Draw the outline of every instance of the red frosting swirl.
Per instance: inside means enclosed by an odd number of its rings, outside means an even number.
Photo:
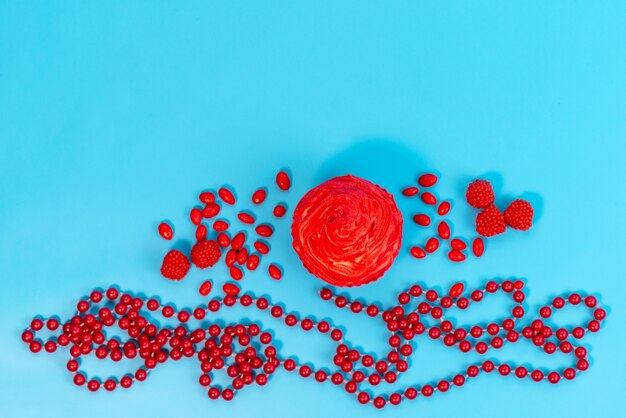
[[[319,278],[335,286],[358,286],[377,280],[391,266],[401,247],[402,229],[402,216],[393,199],[393,195],[369,181],[350,175],[345,175],[328,180],[307,192],[295,208],[292,227],[293,247],[307,270]]]

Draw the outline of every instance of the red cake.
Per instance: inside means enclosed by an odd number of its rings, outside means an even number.
[[[328,180],[307,192],[295,208],[292,227],[293,247],[307,270],[324,281],[336,286],[359,286],[379,279],[392,264],[401,247],[402,231],[402,216],[396,205],[392,194],[369,181],[350,175],[345,175]]]

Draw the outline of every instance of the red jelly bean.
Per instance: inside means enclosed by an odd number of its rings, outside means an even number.
[[[215,194],[211,192],[202,192],[199,196],[199,200],[202,202],[206,204],[210,204],[215,202]]]
[[[241,212],[237,215],[239,220],[243,223],[248,224],[253,224],[255,221],[255,217],[250,214],[245,212]]]
[[[463,292],[464,288],[464,284],[462,283],[455,283],[451,288],[449,292],[450,297],[455,298],[460,296]]]
[[[426,174],[421,175],[418,180],[418,184],[422,186],[423,187],[431,187],[437,183],[438,179],[436,175],[430,173],[426,173]]]
[[[241,280],[243,277],[243,272],[239,267],[235,266],[231,266],[230,269],[230,276],[235,280]]]
[[[453,250],[464,250],[466,247],[466,243],[460,239],[456,238],[453,238],[450,243]]]
[[[163,222],[158,225],[158,231],[162,238],[166,239],[167,240],[171,240],[173,237],[173,230],[170,225],[164,222]]]
[[[226,204],[233,205],[235,204],[236,200],[234,194],[228,189],[223,187],[218,190],[218,194],[219,196]]]
[[[441,221],[443,222],[440,222],[437,228],[439,237],[445,240],[449,239],[450,235],[450,229],[448,225],[445,221]]]
[[[270,264],[268,271],[271,277],[276,280],[280,280],[282,277],[282,272],[279,267],[274,264]]]
[[[484,252],[484,243],[482,239],[483,238],[475,238],[472,245],[472,250],[475,256],[477,257],[481,257]]]
[[[248,255],[248,251],[245,247],[238,251],[236,260],[237,264],[242,265],[247,261]]]
[[[460,262],[464,261],[466,257],[465,256],[461,251],[455,250],[453,250],[448,253],[448,257],[451,261],[456,262]]]
[[[266,224],[264,224],[256,227],[255,231],[256,229],[257,234],[263,237],[271,237],[273,233],[273,230],[271,226]]]
[[[197,227],[195,234],[197,242],[198,241],[202,241],[206,239],[207,233],[207,228],[205,225],[201,224]]]
[[[235,295],[239,293],[240,292],[240,288],[236,285],[231,283],[225,283],[222,288],[224,292],[225,293],[229,295]]]
[[[439,245],[439,241],[437,238],[433,237],[426,242],[425,248],[426,252],[431,253],[435,252],[438,249]]]
[[[418,195],[419,190],[417,187],[413,186],[412,187],[408,187],[404,189],[403,188],[402,194],[407,197],[411,197],[416,195],[417,193]]]
[[[286,191],[290,189],[291,183],[289,176],[286,172],[282,171],[281,171],[277,174],[276,179],[276,183],[279,188],[284,191]]]
[[[438,215],[443,216],[447,214],[450,210],[451,206],[449,202],[445,201],[441,203],[440,203],[437,210],[438,214]]]
[[[202,211],[202,217],[207,218],[207,219],[212,218],[218,215],[221,209],[221,208],[218,204],[214,203],[209,203]]]
[[[410,251],[411,255],[416,258],[420,259],[425,257],[426,255],[425,251],[421,248],[417,246],[415,246],[410,249]]]
[[[255,249],[259,252],[259,253],[264,255],[269,253],[270,249],[269,246],[265,243],[261,241],[256,241],[254,244]]]
[[[257,254],[253,254],[248,257],[246,264],[247,269],[250,270],[254,270],[258,267],[260,260],[260,258]]]
[[[217,237],[217,241],[220,247],[224,248],[230,245],[230,237],[225,233],[219,233]]]
[[[252,202],[257,205],[258,205],[264,202],[266,198],[267,194],[266,190],[264,189],[259,189],[253,193],[252,198]]]
[[[275,206],[273,210],[273,213],[275,217],[280,218],[284,216],[287,210],[285,206],[281,204],[279,204]]]
[[[208,280],[204,282],[200,285],[199,292],[202,296],[206,296],[211,292],[212,286],[212,282]]]
[[[225,258],[225,262],[226,266],[231,267],[235,264],[237,256],[237,252],[235,250],[231,249],[226,254]]]
[[[225,231],[227,230],[229,226],[228,222],[222,220],[218,220],[213,223],[213,229],[216,231],[220,232]]]
[[[431,221],[430,217],[428,215],[424,214],[417,214],[413,216],[413,219],[415,223],[421,226],[426,226],[430,225]]]
[[[421,194],[421,199],[425,204],[430,205],[434,205],[437,203],[437,199],[436,198],[432,193],[428,192],[425,192]]]
[[[245,242],[246,238],[245,234],[243,232],[239,232],[233,237],[231,241],[231,245],[232,249],[236,251],[240,249],[241,249]]]
[[[190,212],[190,218],[192,222],[194,225],[198,225],[201,223],[202,219],[202,214],[201,210],[197,208],[193,208]]]

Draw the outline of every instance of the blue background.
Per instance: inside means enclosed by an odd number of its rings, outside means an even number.
[[[626,90],[626,3],[621,1],[479,2],[374,2],[364,0],[349,2],[109,2],[0,1],[0,374],[0,417],[122,416],[139,413],[154,417],[191,416],[361,416],[462,414],[466,416],[621,416],[626,368],[623,351],[624,293]],[[158,273],[161,256],[172,246],[188,246],[193,231],[186,217],[199,191],[228,183],[246,200],[256,186],[271,184],[275,172],[284,166],[293,171],[294,189],[285,199],[292,207],[306,190],[329,176],[349,172],[368,177],[396,193],[422,172],[435,169],[442,177],[437,193],[456,202],[452,217],[456,234],[470,238],[474,213],[463,202],[463,190],[470,179],[483,175],[494,182],[499,206],[523,195],[537,206],[536,225],[529,233],[510,232],[490,241],[484,258],[454,266],[441,252],[419,262],[403,252],[387,275],[372,286],[345,291],[352,296],[388,304],[415,279],[444,290],[457,279],[474,288],[492,277],[524,277],[530,289],[525,307],[532,313],[553,296],[572,290],[593,291],[610,312],[601,332],[588,339],[592,368],[580,378],[554,386],[489,375],[470,381],[463,389],[379,411],[359,404],[341,389],[278,372],[264,389],[246,389],[232,403],[210,401],[197,382],[197,362],[189,360],[163,365],[145,382],[128,391],[92,394],[74,387],[65,369],[66,354],[32,355],[18,337],[34,314],[69,316],[76,300],[96,286],[115,284],[185,306],[200,304],[199,283],[210,276],[217,286],[225,280],[225,270],[194,271],[181,283],[166,282]],[[347,329],[347,339],[363,350],[382,353],[385,333],[370,320],[336,310],[316,298],[321,282],[307,275],[288,245],[288,218],[278,222],[272,255],[283,263],[287,276],[277,283],[260,273],[241,282],[245,289],[264,294],[298,312],[332,320]],[[398,387],[452,375],[477,359],[419,337],[411,371],[399,379]],[[292,331],[266,317],[250,317],[277,331],[281,353],[326,366],[333,349],[326,339]],[[543,367],[565,367],[570,358],[549,357],[523,342],[488,356]],[[503,317],[512,305],[503,298],[485,303],[469,316],[478,321]],[[177,226],[174,245],[160,239],[154,230],[161,219],[169,219]],[[424,242],[428,233],[408,224],[404,236],[406,244]],[[418,203],[400,200],[406,215],[420,210]],[[580,310],[554,318],[559,321],[584,319]],[[90,373],[112,370],[86,361]]]

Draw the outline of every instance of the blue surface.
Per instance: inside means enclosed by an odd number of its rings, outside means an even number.
[[[272,2],[270,6],[256,2],[0,2],[0,336],[0,417],[125,416],[132,412],[148,416],[280,417],[437,415],[462,412],[464,417],[493,416],[621,416],[626,370],[623,350],[624,294],[626,87],[626,7],[624,2],[483,2],[443,5],[439,2]],[[146,383],[125,391],[90,393],[74,387],[65,369],[66,355],[31,355],[18,337],[33,315],[69,315],[76,300],[94,287],[115,284],[185,306],[202,302],[196,290],[203,278],[223,282],[226,271],[193,272],[181,283],[168,282],[158,275],[160,259],[170,246],[154,232],[160,219],[173,220],[180,241],[192,236],[187,214],[198,191],[228,183],[245,199],[255,187],[268,184],[281,166],[293,171],[294,189],[287,199],[292,208],[300,195],[327,176],[349,172],[366,176],[395,192],[428,169],[443,175],[438,194],[454,198],[454,232],[469,238],[473,213],[463,203],[462,193],[469,179],[482,175],[494,181],[500,206],[523,194],[538,207],[536,226],[528,233],[511,232],[490,241],[484,258],[453,266],[441,252],[418,263],[404,252],[387,275],[374,285],[345,292],[353,296],[389,304],[396,293],[416,279],[445,290],[456,279],[474,288],[489,277],[525,277],[530,290],[525,307],[534,313],[546,300],[570,290],[590,290],[610,309],[603,331],[591,338],[591,369],[577,380],[554,386],[492,375],[478,378],[459,390],[380,411],[360,405],[341,389],[279,372],[264,389],[247,389],[231,403],[210,401],[197,382],[197,362],[188,360],[159,367]],[[288,244],[288,219],[275,223],[280,232],[272,254],[285,265],[286,278],[274,283],[262,274],[245,279],[243,286],[302,313],[327,318],[348,329],[347,339],[364,350],[382,353],[384,332],[366,319],[333,309],[315,296],[321,282],[305,274]],[[477,359],[419,338],[410,374],[400,377],[398,387],[450,375]],[[252,317],[278,333],[281,353],[326,366],[333,347],[324,339],[292,331],[265,317]],[[542,367],[565,366],[570,359],[548,358],[524,342],[492,356]],[[499,299],[472,316],[483,321],[507,314],[510,304]],[[405,231],[405,243],[424,241],[427,234],[410,225]],[[401,208],[411,214],[420,206],[403,201]],[[88,362],[92,373],[105,370]]]

